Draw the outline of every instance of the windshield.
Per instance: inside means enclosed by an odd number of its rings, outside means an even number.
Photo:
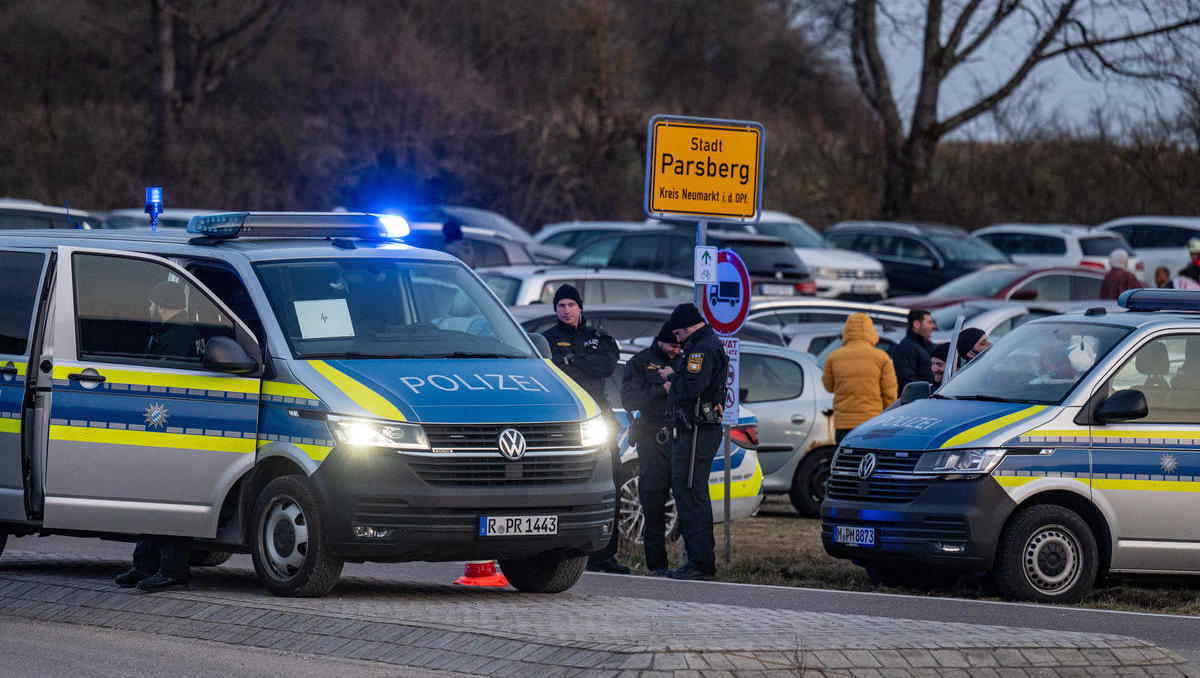
[[[951,261],[968,262],[1002,263],[1010,261],[1008,257],[990,244],[982,240],[975,238],[940,235],[932,235],[928,237],[941,252],[945,258]]]
[[[959,315],[964,316],[964,327],[971,327],[971,320],[976,316],[985,311],[985,307],[967,304],[953,304],[942,308],[930,310],[930,314],[936,325],[936,329],[942,331],[951,331]]]
[[[760,221],[756,226],[757,231],[763,234],[777,237],[785,240],[794,248],[816,248],[825,249],[827,246],[819,234],[806,224],[794,222],[768,222]]]
[[[1085,375],[1129,332],[1129,328],[1095,324],[1056,322],[1029,324],[1016,328],[970,362],[937,391],[936,396],[957,399],[973,399],[1042,404],[1059,404]]]
[[[517,301],[517,297],[521,286],[521,280],[512,277],[500,275],[492,273],[482,272],[480,276],[506,307],[516,305]]]
[[[1122,237],[1114,236],[1089,237],[1080,239],[1080,244],[1083,256],[1108,256],[1114,249],[1123,248],[1128,252],[1132,252],[1132,247],[1127,244]]]
[[[1016,267],[1003,267],[982,269],[962,276],[932,290],[928,294],[933,297],[992,297],[1027,273],[1027,269]]]
[[[331,260],[302,260],[257,264],[255,268],[295,358],[535,357],[527,337],[489,292],[467,269],[457,263],[379,258],[352,258]]]

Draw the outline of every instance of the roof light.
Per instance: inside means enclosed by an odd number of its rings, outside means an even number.
[[[380,218],[372,214],[336,212],[332,213],[316,212],[240,212],[195,216],[189,222],[187,232],[221,238],[244,237],[282,237],[357,238],[377,240],[390,236]]]
[[[145,203],[144,212],[150,215],[151,228],[152,232],[157,230],[158,220],[159,215],[163,212],[163,193],[161,187],[147,187],[145,190]]]
[[[382,214],[377,217],[384,230],[388,237],[395,238],[402,238],[410,234],[410,227],[408,222],[403,216],[394,214]]]
[[[1162,310],[1179,311],[1200,311],[1200,291],[1171,289],[1141,288],[1123,292],[1117,301],[1118,305],[1130,311],[1158,311]]]

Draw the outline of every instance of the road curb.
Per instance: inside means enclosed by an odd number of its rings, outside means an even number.
[[[146,632],[308,654],[355,659],[482,676],[679,677],[698,676],[1188,676],[1191,668],[1176,654],[1142,641],[1122,636],[958,624],[579,595],[545,595],[345,578],[329,596],[319,599],[278,599],[259,590],[252,574],[220,568],[195,568],[191,590],[149,595],[115,586],[110,578],[127,564],[110,560],[15,552],[0,557],[0,615]]]

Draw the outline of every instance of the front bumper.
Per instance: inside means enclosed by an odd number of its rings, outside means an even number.
[[[886,278],[875,279],[831,278],[817,277],[817,297],[873,301],[884,298],[888,290],[888,282]]]
[[[436,457],[399,454],[392,450],[347,451],[336,447],[313,475],[327,521],[327,540],[336,554],[350,561],[410,561],[483,560],[526,557],[551,551],[591,552],[606,545],[614,528],[615,496],[610,455],[602,450],[572,457],[573,465],[557,464],[562,457],[528,455],[513,463],[499,456],[461,459],[445,455]],[[559,524],[556,535],[486,537],[478,535],[481,516],[557,515]],[[383,537],[355,537],[353,526],[364,526],[387,531]]]
[[[1001,529],[1016,505],[999,484],[989,475],[969,480],[930,480],[927,484],[911,501],[903,502],[827,497],[822,506],[821,539],[826,552],[832,556],[867,563],[906,561],[956,569],[983,570],[992,567]],[[875,545],[871,547],[848,546],[834,541],[834,526],[870,527],[875,529]],[[848,487],[843,494],[853,493]]]

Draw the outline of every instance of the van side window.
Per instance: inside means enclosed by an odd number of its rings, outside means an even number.
[[[200,366],[206,341],[213,336],[235,337],[233,322],[195,286],[183,280],[170,268],[155,262],[117,256],[77,253],[73,260],[75,305],[79,359],[138,364],[155,364],[186,369]]]
[[[1122,389],[1138,389],[1145,395],[1148,406],[1148,416],[1129,423],[1200,423],[1200,335],[1174,335],[1156,339],[1142,346],[1114,375],[1106,386],[1109,394]]]
[[[33,314],[38,297],[38,287],[46,257],[39,252],[0,252],[0,280],[4,281],[6,296],[5,302],[0,305],[0,354],[17,355],[27,355],[29,334]]]

